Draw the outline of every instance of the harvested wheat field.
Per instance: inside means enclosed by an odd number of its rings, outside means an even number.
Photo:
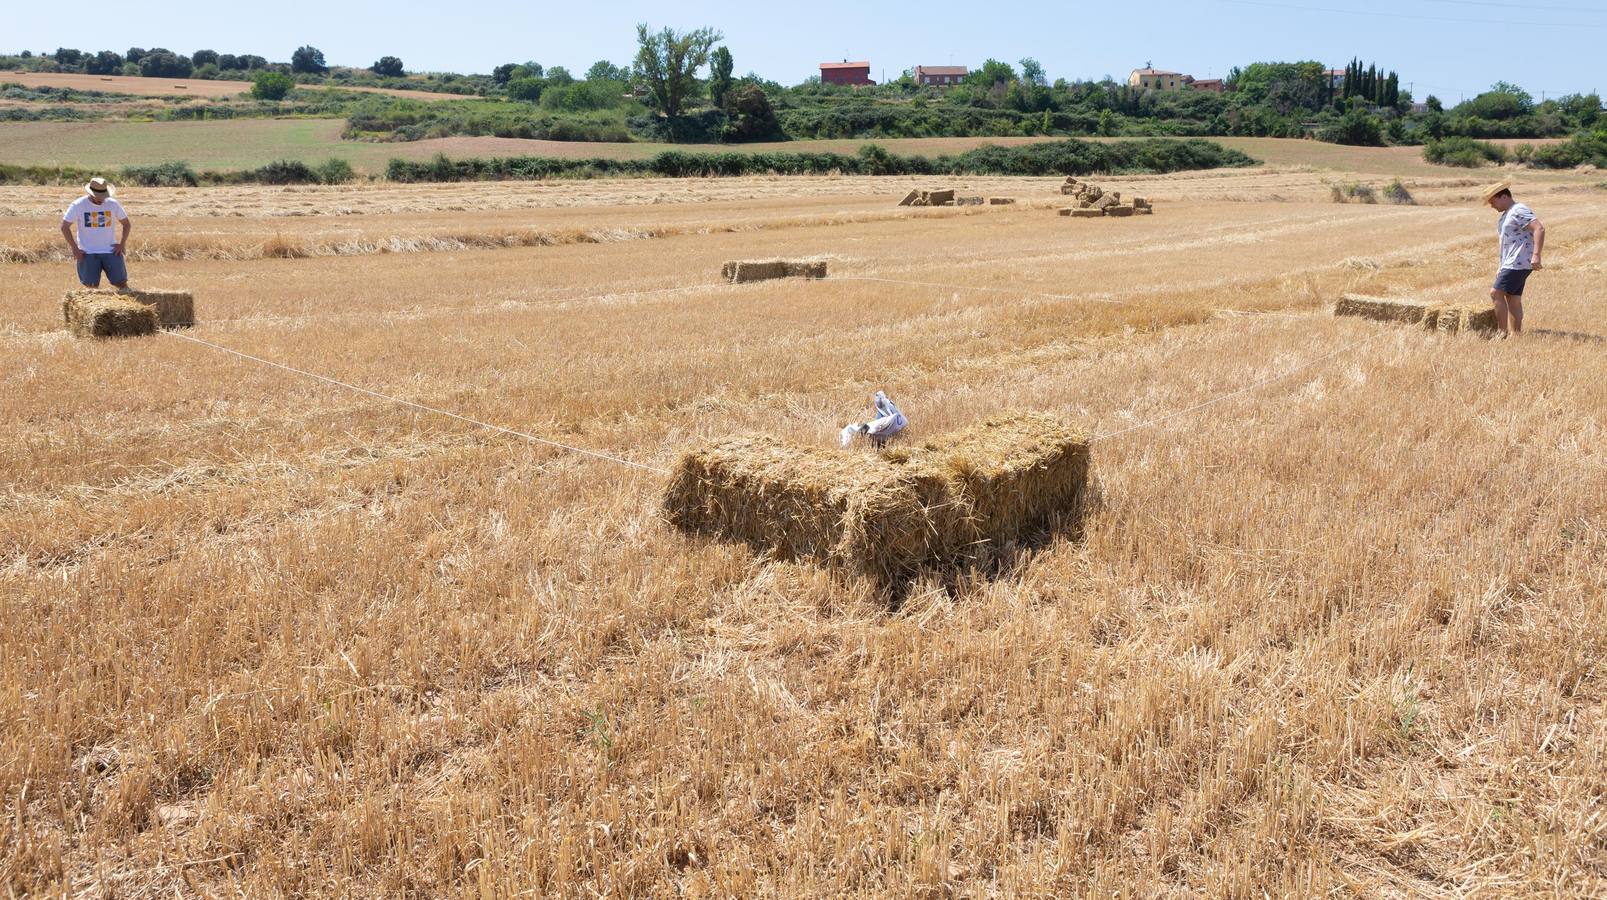
[[[1342,294],[1477,303],[1488,291],[1494,227],[1471,182],[1416,184],[1419,206],[1332,204],[1322,175],[1273,169],[1100,181],[1155,200],[1165,213],[1077,229],[1055,216],[1059,179],[975,179],[955,187],[1016,205],[899,210],[912,179],[805,179],[245,190],[247,217],[216,218],[222,193],[128,189],[135,287],[189,289],[202,307],[196,327],[127,340],[76,340],[63,329],[59,302],[73,271],[48,251],[65,197],[37,188],[0,188],[0,353],[0,884],[6,893],[128,897],[213,896],[1599,896],[1607,891],[1607,511],[1606,193],[1559,176],[1519,190],[1549,226],[1547,270],[1531,279],[1526,337],[1503,342],[1332,315]],[[893,599],[855,571],[674,527],[663,511],[671,470],[687,454],[750,439],[827,449],[881,388],[911,417],[906,453],[1001,416],[1042,414],[1087,434],[1087,486],[1063,479],[1078,520],[1046,540],[1003,545],[993,565],[913,577]],[[1009,449],[976,440],[965,467],[992,490],[984,524],[1059,516]],[[831,277],[726,283],[724,260],[825,259]],[[487,225],[484,209],[510,209],[502,231]]]

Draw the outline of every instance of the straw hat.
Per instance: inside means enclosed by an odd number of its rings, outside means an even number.
[[[108,197],[115,195],[115,187],[106,181],[104,177],[96,176],[84,185],[86,193],[97,196]]]
[[[1494,198],[1494,197],[1502,192],[1511,190],[1511,183],[1507,181],[1503,181],[1485,188],[1482,195],[1484,202],[1488,205]]]

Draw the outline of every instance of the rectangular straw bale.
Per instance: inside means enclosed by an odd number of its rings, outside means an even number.
[[[1151,207],[1150,201],[1144,197],[1136,196],[1132,198],[1132,205],[1137,209],[1147,209]]]
[[[1072,516],[1086,489],[1090,460],[1089,435],[1041,413],[996,417],[911,452],[911,463],[934,469],[950,481],[954,493],[965,503],[983,546],[978,549],[982,554],[1043,535],[1058,517]]]
[[[77,337],[102,337],[146,335],[154,333],[158,327],[158,316],[156,308],[114,292],[100,291],[76,291],[67,293],[62,301],[66,328]]]
[[[1108,207],[1104,211],[1106,215],[1114,217],[1129,217],[1133,215],[1135,211],[1133,206],[1122,204],[1116,204]]]
[[[977,540],[975,528],[951,494],[952,486],[940,474],[917,466],[893,469],[880,457],[795,446],[762,436],[729,440],[685,455],[676,466],[664,496],[663,511],[670,523],[688,532],[727,536],[784,560],[809,560],[867,577],[887,587],[929,565],[957,561],[973,551]]]
[[[912,190],[897,204],[900,206],[909,206],[913,205],[920,195],[920,191],[916,190]]]
[[[936,206],[949,205],[954,203],[956,194],[955,190],[949,189],[943,190],[935,190],[927,192],[927,197],[929,205]]]
[[[73,295],[121,296],[153,307],[157,313],[159,327],[168,328],[194,326],[195,318],[193,297],[189,291],[134,289],[130,290],[86,289],[71,291]]]
[[[763,280],[794,277],[805,278],[824,278],[827,273],[827,262],[823,260],[778,260],[728,261],[722,267],[722,276],[731,283],[745,283]]]
[[[999,197],[991,197],[987,199],[989,205],[1008,205],[1015,204],[1016,202],[1015,198]]]
[[[1102,218],[1105,214],[1104,210],[1095,208],[1080,208],[1071,210],[1069,214],[1073,217],[1078,218]]]
[[[1072,215],[1074,211],[1074,209],[1070,207],[1063,207],[1058,209],[1058,215],[1064,217],[1068,217]]]
[[[1416,324],[1429,328],[1435,327],[1438,306],[1423,301],[1406,298],[1387,298],[1345,293],[1335,306],[1335,316],[1354,316],[1376,320]]]

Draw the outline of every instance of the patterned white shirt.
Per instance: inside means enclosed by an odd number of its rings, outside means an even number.
[[[1527,230],[1536,217],[1532,210],[1524,204],[1514,203],[1501,217],[1498,223],[1498,232],[1500,244],[1501,269],[1528,270],[1532,268],[1535,235]]]

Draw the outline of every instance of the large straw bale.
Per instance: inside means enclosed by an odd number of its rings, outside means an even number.
[[[1010,205],[1016,203],[1016,199],[1007,197],[990,197],[987,201],[989,205]]]
[[[1406,298],[1390,298],[1351,294],[1344,294],[1335,306],[1335,316],[1354,316],[1381,321],[1399,322],[1409,324],[1419,324],[1429,328],[1435,327],[1435,320],[1438,310],[1436,305],[1423,301]]]
[[[1064,195],[1073,195],[1078,193],[1079,189],[1077,185],[1070,183],[1061,185],[1060,192]]]
[[[943,440],[875,455],[800,447],[763,437],[739,438],[686,454],[674,470],[662,504],[667,520],[685,531],[737,539],[784,560],[809,560],[868,577],[887,589],[924,570],[953,570],[990,563],[1012,546],[1045,536],[1056,523],[1075,515],[1088,479],[1089,449],[1087,436],[1047,416],[1023,415],[997,418]]]
[[[952,189],[928,191],[926,195],[929,205],[934,206],[939,206],[950,205],[954,203],[956,192]]]
[[[920,196],[920,190],[912,190],[897,204],[900,206],[912,206]]]
[[[1058,209],[1058,215],[1064,217],[1069,217],[1075,212],[1074,208],[1070,207],[1063,207]]]
[[[1104,211],[1107,216],[1118,217],[1129,217],[1133,215],[1135,211],[1133,206],[1122,204],[1116,204],[1107,207]]]
[[[1101,194],[1098,198],[1093,201],[1092,206],[1102,210],[1114,206],[1119,205],[1119,201],[1113,196],[1109,194]]]
[[[1136,196],[1132,198],[1132,205],[1137,209],[1147,209],[1151,208],[1151,202],[1145,197]]]
[[[1102,218],[1105,214],[1104,210],[1093,208],[1078,208],[1070,211],[1070,216],[1077,218]]]
[[[88,296],[121,296],[153,307],[157,312],[159,328],[189,327],[195,325],[195,316],[193,296],[189,291],[163,290],[123,289],[86,289],[73,290],[69,295]]]
[[[674,471],[662,503],[668,521],[687,532],[731,537],[784,560],[809,560],[868,577],[888,587],[927,566],[966,555],[979,539],[944,477],[922,466],[891,467],[880,457],[794,446],[764,436],[730,440],[684,455]]]
[[[102,337],[146,335],[154,333],[158,327],[158,314],[156,308],[115,292],[99,291],[76,291],[67,293],[62,301],[66,328],[77,337]]]
[[[742,283],[781,278],[806,278],[817,279],[827,277],[827,262],[823,260],[777,260],[729,261],[722,266],[722,275],[729,282]]]

